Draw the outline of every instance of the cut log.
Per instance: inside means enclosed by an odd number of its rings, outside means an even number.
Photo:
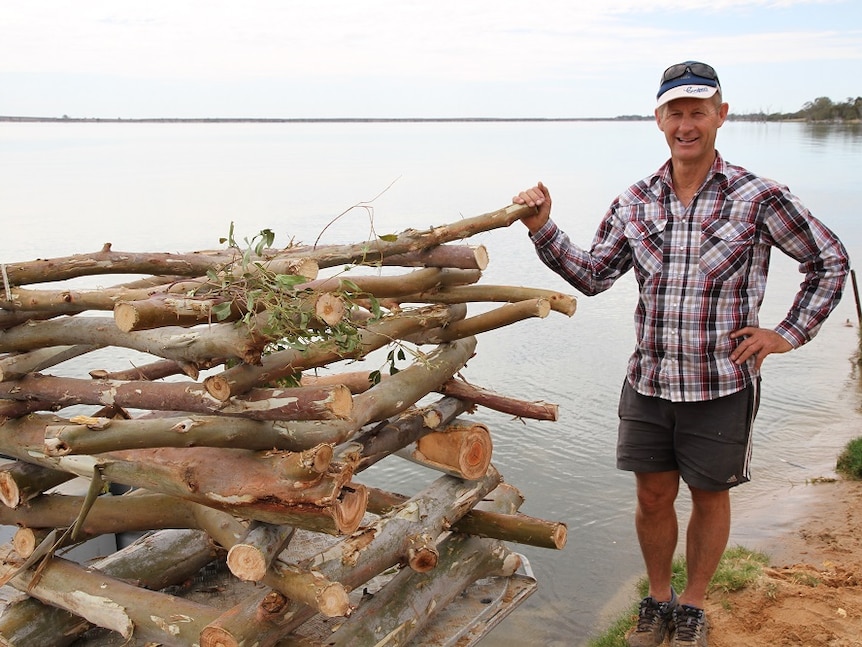
[[[416,343],[439,343],[476,335],[501,328],[529,318],[544,318],[550,313],[550,303],[545,299],[532,299],[512,304],[508,304],[487,312],[455,322],[439,329],[427,329],[420,333],[407,339]]]
[[[252,363],[258,362],[266,340],[251,338],[246,330],[231,324],[214,324],[191,329],[174,326],[161,328],[157,330],[124,333],[118,329],[111,317],[64,317],[36,322],[2,331],[0,335],[0,352],[28,351],[47,346],[77,345],[84,341],[100,346],[113,346],[130,349],[168,359],[194,363],[210,361],[213,357],[225,357],[236,358]]]
[[[34,465],[20,460],[0,466],[0,502],[10,508],[17,508],[45,491],[71,480],[74,476],[68,473]]]
[[[467,409],[466,403],[454,398],[443,398],[424,408],[411,410],[375,426],[336,448],[336,460],[353,464],[356,471],[363,470],[402,448],[415,442],[424,435],[443,425],[446,425]]]
[[[314,570],[284,563],[276,559],[265,572],[260,582],[274,589],[275,598],[280,600],[287,596],[299,604],[303,604],[326,616],[331,617],[346,615],[350,609],[348,591],[341,583],[329,580]],[[224,513],[201,506],[194,506],[195,518],[200,527],[205,528],[212,538],[224,547],[232,548],[238,544],[245,535],[237,521]]]
[[[366,293],[374,296],[379,299],[392,298],[443,286],[464,285],[474,283],[481,278],[481,272],[477,270],[466,270],[431,268],[423,268],[404,275],[356,275],[340,276],[312,281],[297,286],[298,290],[305,289],[317,292],[326,292],[347,291],[345,286],[350,285],[350,291],[356,296]]]
[[[54,557],[41,567],[40,575],[37,579],[32,571],[26,570],[12,578],[8,584],[47,604],[59,607],[83,617],[94,624],[117,632],[127,639],[133,637],[154,641],[159,644],[186,647],[195,643],[198,639],[202,628],[213,621],[219,615],[215,609],[178,597],[143,589],[94,571],[89,571],[67,560]],[[0,577],[7,578],[21,566],[21,560],[8,547],[0,560]]]
[[[400,561],[408,552],[412,537],[422,534],[437,536],[453,520],[460,518],[500,482],[500,475],[492,466],[484,478],[470,483],[448,476],[442,476],[399,508],[356,533],[337,542],[332,546],[298,566],[312,568],[330,580],[355,588]],[[262,626],[259,619],[264,612],[260,609],[266,594],[251,598],[230,610],[206,628],[201,635],[201,647],[238,647],[253,637],[261,646],[272,645],[280,635],[285,635],[307,620],[315,612],[308,607],[298,604],[289,604],[278,611],[278,624]]]
[[[16,381],[0,382],[0,399],[22,399],[43,402],[48,411],[83,404],[141,409],[206,413],[266,420],[311,420],[346,419],[351,415],[353,400],[349,390],[342,386],[257,389],[227,401],[216,400],[202,384],[186,382],[165,382],[97,380],[29,374]]]
[[[81,539],[85,540],[102,535],[165,529],[197,528],[192,504],[166,495],[137,491],[133,494],[121,496],[98,496],[80,528]],[[0,524],[35,529],[65,528],[73,525],[84,504],[84,497],[59,494],[47,494],[31,500],[28,505],[13,510],[0,508]]]
[[[481,578],[492,576],[510,576],[519,568],[521,561],[519,556],[504,546],[501,542],[452,533],[439,546],[439,560],[434,570],[422,571],[403,569],[358,608],[338,629],[320,645],[330,647],[353,647],[357,645],[378,645],[382,643],[394,647],[409,645],[412,639],[420,635],[431,620],[470,585]],[[511,508],[502,505],[496,510],[512,513]]]
[[[64,362],[75,357],[88,353],[97,348],[93,345],[76,345],[44,348],[6,357],[0,359],[0,382],[18,379],[31,372],[37,372]]]
[[[198,379],[200,370],[212,368],[224,364],[226,360],[222,358],[214,358],[206,362],[190,363],[171,360],[161,360],[121,371],[108,371],[101,369],[94,370],[89,372],[90,376],[95,379],[126,381],[142,380],[147,381],[154,381],[170,376],[183,374],[194,380]]]
[[[302,374],[300,381],[301,386],[319,386],[339,384],[345,386],[354,394],[363,393],[373,386],[374,383],[372,379],[369,371],[350,371],[323,375]]]
[[[524,216],[536,213],[535,208],[522,205],[513,204],[504,208],[474,217],[461,219],[452,223],[423,230],[409,229],[393,237],[381,238],[356,244],[339,246],[316,246],[311,250],[303,248],[284,251],[279,257],[312,257],[322,269],[344,265],[359,264],[373,264],[392,256],[410,253],[448,243],[461,241],[479,233],[509,226]]]
[[[492,456],[492,443],[490,431],[485,425],[456,420],[444,429],[421,436],[417,441],[408,446],[398,450],[396,454],[401,457],[439,471],[468,480],[473,480],[485,474],[491,462]]]
[[[250,527],[248,533],[243,540],[231,547],[227,556],[227,565],[230,570],[238,579],[246,581],[259,581],[263,579],[267,571],[277,556],[287,545],[296,529],[286,526],[280,526],[258,522],[253,522]]]
[[[559,312],[568,316],[573,316],[576,310],[577,302],[573,296],[550,290],[518,286],[484,285],[471,285],[444,287],[398,299],[399,303],[446,303],[450,304],[476,302],[508,302],[513,303],[540,298],[548,301],[551,310]]]
[[[217,295],[209,298],[162,294],[157,294],[146,299],[118,302],[113,308],[114,321],[119,329],[124,332],[147,330],[167,326],[191,327],[199,324],[237,321],[248,313],[243,304],[231,301],[231,297]],[[345,317],[346,309],[340,298],[333,294],[301,293],[297,296],[286,295],[285,299],[290,301],[297,328],[304,327],[315,329],[339,323]],[[213,312],[224,303],[231,303],[229,313],[221,313],[217,319]],[[267,307],[268,303],[260,302],[255,310],[260,313]]]
[[[519,513],[511,515],[489,512],[480,505],[467,513],[452,526],[452,530],[468,534],[539,547],[560,550],[564,548],[567,540],[567,527],[564,523],[547,521]],[[408,499],[404,495],[385,492],[375,488],[368,488],[368,510],[377,514],[387,514]]]
[[[450,245],[442,245],[404,254],[385,256],[382,260],[382,265],[389,266],[437,267],[486,270],[489,260],[487,250],[484,246]]]
[[[113,578],[134,582],[143,587],[157,590],[184,582],[217,556],[217,551],[204,532],[193,530],[167,530],[144,537],[125,548],[105,558],[96,561],[91,567]],[[93,624],[64,609],[44,604],[34,598],[28,597],[9,603],[0,615],[0,644],[10,647],[31,647],[43,645],[54,647],[65,647],[71,644]]]
[[[556,421],[558,417],[559,405],[542,402],[529,402],[501,395],[489,390],[472,385],[463,380],[451,379],[442,385],[440,393],[464,400],[471,403],[481,405],[494,410],[521,418]]]
[[[179,497],[247,518],[278,524],[286,524],[335,535],[350,533],[357,528],[365,512],[367,496],[364,485],[350,482],[351,472],[331,470],[304,484],[289,478],[296,458],[282,452],[255,453],[244,450],[198,447],[183,449],[168,448],[133,450],[100,455],[98,459],[88,456],[47,457],[37,446],[39,423],[13,420],[0,427],[0,447],[6,453],[40,465],[90,478],[96,469],[107,481]]]
[[[106,274],[144,274],[190,276],[203,276],[210,270],[229,259],[236,259],[237,254],[221,258],[197,254],[146,254],[118,252],[110,251],[110,243],[102,251],[50,259],[43,259],[27,262],[6,264],[6,272],[12,285],[21,285],[65,280],[78,277]]]

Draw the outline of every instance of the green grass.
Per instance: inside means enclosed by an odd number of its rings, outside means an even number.
[[[854,480],[862,480],[862,436],[848,442],[844,449],[837,459],[836,471],[846,478]]]
[[[710,585],[710,591],[725,593],[739,590],[756,582],[762,573],[763,568],[768,564],[768,557],[764,554],[738,546],[725,551]],[[606,631],[589,642],[587,647],[626,647],[625,634],[635,623],[637,616],[639,601],[648,594],[648,581],[642,577],[636,585],[637,599],[611,625]],[[681,591],[685,588],[686,574],[685,559],[677,555],[672,564],[672,584],[676,591]]]

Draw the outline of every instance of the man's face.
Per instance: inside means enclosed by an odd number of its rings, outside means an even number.
[[[701,161],[713,161],[717,131],[725,121],[729,104],[723,103],[719,106],[711,99],[680,98],[672,101],[655,111],[656,120],[659,128],[664,134],[670,149],[672,160],[689,163]]]

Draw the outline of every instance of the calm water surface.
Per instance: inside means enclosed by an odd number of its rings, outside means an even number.
[[[542,179],[553,191],[556,221],[578,242],[588,245],[600,217],[617,192],[657,168],[666,158],[665,142],[653,123],[306,124],[0,124],[0,261],[9,262],[95,251],[108,241],[118,251],[185,251],[218,248],[232,221],[241,239],[269,226],[277,233],[276,243],[313,242],[326,227],[322,243],[358,242],[372,235],[442,224],[504,207],[515,192]],[[523,490],[525,514],[568,523],[569,541],[563,552],[516,547],[529,558],[540,589],[482,643],[490,647],[525,645],[578,646],[603,627],[604,615],[634,600],[633,582],[643,571],[633,528],[632,476],[614,469],[617,397],[633,342],[634,281],[628,276],[607,293],[580,302],[573,318],[557,314],[480,336],[477,354],[463,373],[469,381],[508,395],[560,404],[559,422],[517,421],[483,410],[474,417],[489,424],[495,439],[494,460],[507,481]],[[851,289],[812,344],[794,353],[771,357],[764,368],[763,401],[755,432],[754,481],[734,491],[736,521],[730,542],[766,548],[789,522],[787,511],[807,504],[816,488],[806,481],[831,474],[836,454],[849,439],[860,434],[859,391],[853,355],[857,344],[856,310]],[[862,250],[862,232],[855,209],[862,168],[862,133],[859,128],[727,123],[719,134],[718,147],[728,160],[784,182],[843,239],[854,259]],[[470,242],[485,244],[492,260],[482,282],[552,288],[572,293],[572,289],[538,262],[522,226],[475,236]],[[761,323],[772,326],[784,316],[800,279],[793,262],[776,254]],[[423,488],[436,475],[396,460],[386,460],[361,479],[409,494]],[[128,360],[103,353],[98,362],[127,365]],[[76,370],[93,368],[91,355]]]

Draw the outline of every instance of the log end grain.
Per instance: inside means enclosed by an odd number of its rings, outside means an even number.
[[[317,608],[322,615],[329,617],[339,617],[348,615],[351,609],[349,594],[344,586],[338,582],[334,582],[325,587],[318,593],[317,600]]]
[[[236,544],[228,550],[227,559],[227,565],[230,571],[239,579],[245,581],[257,582],[263,579],[266,573],[268,566],[267,559],[257,547],[245,544]]]
[[[417,446],[420,453],[428,460],[458,472],[467,480],[475,480],[482,477],[487,471],[492,459],[493,446],[489,430],[483,425],[476,424],[464,427],[455,425],[438,432],[433,432],[419,439]]]
[[[135,330],[139,320],[139,315],[137,310],[132,303],[124,302],[120,302],[115,305],[113,313],[115,323],[120,330],[124,332],[130,332]]]
[[[364,485],[351,482],[342,488],[337,502],[332,508],[332,514],[338,530],[341,534],[351,534],[358,528],[367,510],[368,492]]]
[[[12,475],[3,470],[0,474],[0,501],[7,507],[12,509],[16,508],[22,503],[20,490],[17,483]]]
[[[227,402],[231,396],[231,388],[228,380],[222,376],[216,375],[205,378],[204,383],[204,387],[211,396],[222,402]]]

